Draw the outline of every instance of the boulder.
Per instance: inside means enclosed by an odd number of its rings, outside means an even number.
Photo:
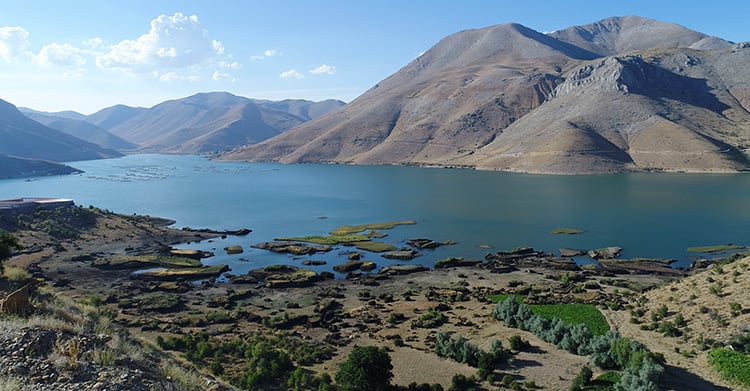
[[[411,260],[421,255],[423,255],[418,252],[413,250],[408,249],[404,250],[389,251],[382,255],[383,257],[388,259],[405,260]]]
[[[350,260],[342,264],[333,266],[333,270],[340,273],[346,273],[351,272],[357,270],[359,270],[364,263],[363,261],[354,260]]]
[[[419,272],[429,271],[430,269],[422,265],[390,265],[392,266],[385,267],[381,269],[380,274],[387,274],[398,275],[409,274]]]
[[[571,257],[582,256],[587,254],[586,250],[579,249],[565,248],[560,248],[559,251],[561,257]]]
[[[622,253],[622,248],[614,246],[610,246],[612,247],[608,247],[591,250],[587,251],[589,256],[594,259],[613,259],[618,257]]]
[[[328,252],[332,250],[332,247],[327,245],[315,245],[298,242],[282,241],[274,241],[270,242],[265,242],[254,245],[251,247],[279,253],[290,253],[296,255],[308,255],[321,252]]]
[[[482,260],[465,259],[461,257],[452,257],[440,260],[435,263],[435,269],[441,268],[460,267],[472,267],[482,263]]]

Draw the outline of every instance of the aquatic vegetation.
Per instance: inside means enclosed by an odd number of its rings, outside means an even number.
[[[342,226],[338,228],[331,232],[332,235],[344,235],[357,233],[362,232],[366,230],[374,230],[391,229],[398,225],[413,225],[417,223],[415,221],[407,220],[408,221],[375,223],[359,225],[351,226]]]
[[[745,246],[729,244],[724,245],[717,245],[697,247],[690,247],[686,250],[689,252],[700,253],[709,253],[726,251],[733,250],[741,250],[746,248]]]
[[[362,234],[354,235],[356,234],[345,234],[341,235],[335,234],[327,236],[318,236],[288,237],[275,238],[276,241],[293,241],[311,243],[326,245],[336,245],[341,244],[367,241],[372,240],[370,236]]]
[[[554,235],[563,234],[571,235],[580,234],[584,233],[585,231],[580,229],[574,228],[566,228],[562,227],[564,228],[557,228],[553,229],[550,233]]]

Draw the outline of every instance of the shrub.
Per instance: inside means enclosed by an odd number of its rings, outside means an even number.
[[[392,371],[393,368],[390,357],[385,349],[372,346],[366,347],[355,347],[349,355],[347,360],[340,367],[335,376],[338,387],[341,391],[376,391],[387,390],[390,386],[390,382],[393,376]]]

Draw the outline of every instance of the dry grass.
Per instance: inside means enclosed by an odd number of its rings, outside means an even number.
[[[23,384],[20,378],[14,377],[10,377],[0,376],[0,391],[16,391],[20,390]]]

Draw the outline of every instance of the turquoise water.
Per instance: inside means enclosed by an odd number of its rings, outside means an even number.
[[[449,256],[482,257],[489,251],[478,246],[491,245],[493,251],[528,246],[555,253],[559,247],[590,248],[617,246],[624,248],[623,257],[661,257],[678,259],[683,267],[692,260],[688,247],[728,243],[750,244],[750,175],[628,174],[593,176],[548,176],[465,170],[385,166],[314,165],[284,165],[269,163],[217,163],[198,156],[132,155],[125,158],[71,163],[74,167],[84,170],[84,174],[23,180],[0,180],[0,198],[45,196],[73,198],[81,206],[93,205],[123,214],[148,214],[177,220],[175,227],[226,229],[249,228],[254,231],[249,236],[183,246],[215,250],[217,256],[205,261],[210,264],[229,262],[236,273],[275,263],[299,264],[301,259],[252,249],[248,246],[282,236],[324,235],[338,226],[397,220],[415,220],[417,225],[396,227],[384,241],[400,246],[405,239],[416,237],[456,241],[460,244],[440,248],[410,262],[431,265],[435,260]],[[575,227],[587,231],[581,235],[549,235],[556,227]],[[309,257],[328,260],[330,264],[316,269],[329,270],[345,247],[328,254]],[[222,247],[240,243],[247,251],[242,255],[225,256]],[[391,263],[374,253],[365,257],[381,266]]]

